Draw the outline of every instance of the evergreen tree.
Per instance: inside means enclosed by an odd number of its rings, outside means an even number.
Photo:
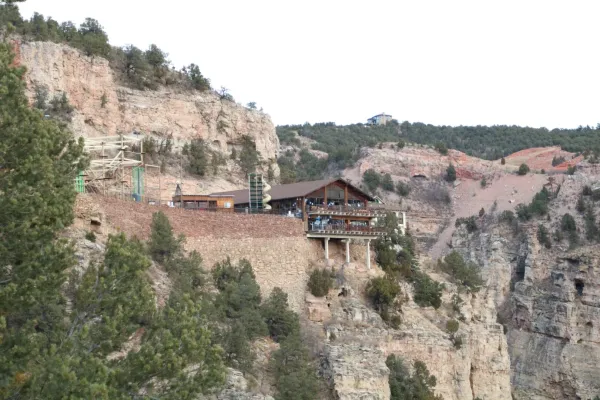
[[[254,141],[248,136],[244,136],[242,139],[242,148],[239,155],[239,164],[242,170],[246,175],[250,173],[254,172],[259,163],[259,154],[256,149],[256,145]]]
[[[164,52],[155,44],[151,44],[149,48],[145,53],[145,58],[149,65],[156,69],[166,67],[168,66],[167,56],[169,56]]]
[[[44,365],[38,364],[45,360],[55,342],[55,332],[63,330],[65,314],[60,290],[66,278],[65,271],[74,264],[73,250],[58,238],[59,231],[73,221],[74,178],[83,166],[81,159],[84,143],[75,141],[71,133],[53,122],[45,120],[38,111],[30,109],[24,91],[23,68],[12,67],[13,56],[8,45],[0,42],[0,156],[0,285],[0,393],[10,397],[25,390]]]
[[[261,306],[261,313],[268,327],[271,337],[276,341],[281,341],[292,334],[298,333],[300,330],[299,320],[297,314],[288,309],[288,295],[278,287],[274,288],[269,297]]]
[[[383,177],[381,181],[382,190],[383,189],[387,191],[394,191],[394,183],[390,174],[388,173],[386,173]]]
[[[192,87],[200,91],[206,91],[211,89],[210,80],[206,78],[202,75],[198,66],[192,63],[188,66],[182,69],[182,73],[186,76]]]
[[[276,351],[273,357],[271,365],[275,376],[275,385],[279,393],[275,396],[276,400],[314,400],[318,398],[318,382],[314,366],[306,349],[299,335],[295,334],[288,337],[281,344],[280,349]]]
[[[369,191],[369,192],[374,193],[377,188],[381,185],[381,175],[376,171],[372,169],[368,169],[364,174],[363,177],[363,182],[366,186]]]
[[[106,58],[109,56],[111,48],[108,42],[108,37],[103,28],[97,20],[90,18],[86,18],[86,20],[80,25],[79,32],[81,39],[81,47],[88,56],[98,55]]]
[[[436,385],[436,377],[430,374],[425,364],[417,359],[414,363],[414,372],[411,377],[409,369],[404,364],[403,360],[393,355],[389,355],[386,361],[386,364],[390,370],[389,381],[391,396],[391,400],[442,400],[441,396],[435,395],[433,390]]]
[[[181,245],[183,241],[183,238],[175,238],[171,225],[166,215],[161,211],[160,211],[153,214],[152,219],[150,243],[148,243],[150,254],[154,260],[160,263],[165,263],[174,258],[181,250]]]
[[[457,177],[455,168],[451,163],[446,170],[446,180],[449,182],[454,182],[456,179]]]
[[[525,175],[530,172],[530,169],[527,164],[523,163],[522,163],[519,168],[517,173],[522,176]]]
[[[582,194],[581,193],[578,197],[576,204],[576,210],[580,213],[584,213],[586,209],[586,205]]]
[[[183,148],[182,153],[183,155],[187,155],[189,162],[189,166],[188,168],[191,173],[196,174],[200,176],[204,176],[206,174],[208,165],[208,159],[206,147],[202,139],[193,139],[191,143]]]
[[[103,262],[88,266],[83,274],[72,273],[67,285],[66,271],[75,265],[73,249],[58,238],[58,233],[72,222],[75,196],[74,178],[82,168],[82,144],[74,141],[70,132],[30,108],[23,89],[22,69],[12,67],[12,58],[8,46],[0,44],[0,194],[0,298],[0,398],[29,399],[132,399],[143,388],[149,395],[166,399],[192,399],[225,381],[220,349],[212,340],[201,305],[192,301],[190,295],[172,296],[168,305],[157,313],[154,294],[147,275],[150,262],[141,243],[121,235],[109,237]],[[143,334],[140,352],[131,352],[117,363],[110,354],[121,347],[134,331]]]

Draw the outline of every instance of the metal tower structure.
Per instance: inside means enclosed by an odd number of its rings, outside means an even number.
[[[263,208],[263,175],[256,173],[249,173],[249,207],[251,212],[260,212]]]

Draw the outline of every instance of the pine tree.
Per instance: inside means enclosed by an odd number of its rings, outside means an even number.
[[[261,306],[261,313],[267,324],[271,337],[276,341],[281,341],[292,334],[298,333],[300,330],[299,320],[297,314],[288,309],[288,296],[280,287],[274,288],[269,297]]]
[[[278,393],[275,397],[278,400],[312,400],[317,398],[318,380],[308,352],[303,344],[299,335],[291,335],[282,342],[279,350],[274,355],[272,362],[272,368],[275,373],[275,383]]]
[[[75,265],[74,250],[57,236],[72,221],[75,196],[74,178],[83,167],[83,144],[74,140],[71,133],[54,122],[43,118],[40,112],[29,108],[23,85],[23,69],[11,67],[12,57],[8,46],[0,43],[0,192],[0,336],[0,398],[37,399],[129,399],[137,397],[140,389],[164,399],[193,399],[224,382],[225,372],[220,347],[214,343],[202,305],[193,301],[190,292],[194,285],[184,286],[161,311],[157,311],[155,297],[147,275],[150,264],[143,243],[120,236],[109,237],[103,263],[88,266],[83,274],[72,273],[67,283],[66,271]],[[140,352],[131,352],[118,363],[106,356],[121,347],[134,331],[143,334]]]
[[[8,45],[0,43],[0,152],[0,252],[0,391],[9,397],[31,381],[38,360],[50,350],[52,331],[62,329],[64,313],[60,288],[66,280],[65,271],[74,264],[73,252],[66,243],[57,239],[58,232],[73,221],[74,179],[79,169],[83,167],[81,160],[83,144],[74,140],[71,133],[50,121],[44,120],[40,112],[30,109],[24,91],[23,77],[24,69],[11,67],[13,56]]]
[[[456,179],[457,177],[455,168],[451,163],[446,170],[446,180],[449,182],[454,182]]]
[[[394,189],[394,183],[390,174],[388,173],[386,173],[383,177],[381,181],[381,186],[384,190],[389,191],[393,191]]]
[[[151,255],[154,260],[160,263],[165,263],[174,258],[180,252],[181,248],[182,238],[175,238],[173,232],[171,225],[166,215],[161,211],[153,213],[151,229],[151,237],[149,243],[149,250]]]

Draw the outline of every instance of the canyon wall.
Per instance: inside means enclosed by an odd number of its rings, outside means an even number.
[[[120,86],[106,59],[86,56],[77,50],[65,45],[48,42],[24,42],[17,45],[17,62],[27,67],[26,79],[29,97],[33,100],[36,87],[42,86],[48,89],[49,99],[66,92],[70,103],[76,108],[70,125],[76,136],[95,137],[122,133],[129,134],[135,131],[161,138],[171,135],[177,143],[200,137],[214,149],[228,155],[233,147],[240,145],[243,135],[253,139],[263,160],[271,166],[277,176],[279,172],[276,162],[279,143],[274,126],[268,115],[257,110],[250,110],[234,102],[223,100],[214,92],[185,91],[167,87],[163,87],[155,91],[147,90],[136,90]],[[106,100],[103,106],[103,96]]]

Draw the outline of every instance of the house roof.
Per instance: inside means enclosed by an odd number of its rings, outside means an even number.
[[[383,113],[382,114],[378,114],[370,118],[369,119],[369,120],[374,119],[376,119],[378,117],[392,117],[392,115]]]
[[[272,186],[269,192],[268,192],[272,200],[278,200],[303,197],[324,187],[334,182],[338,181],[348,185],[348,187],[361,194],[370,201],[375,201],[373,197],[345,181],[341,179],[328,179],[324,180],[299,182],[291,184],[277,185]],[[241,189],[241,190],[213,193],[213,195],[233,195],[235,204],[242,204],[249,203],[249,189]]]

